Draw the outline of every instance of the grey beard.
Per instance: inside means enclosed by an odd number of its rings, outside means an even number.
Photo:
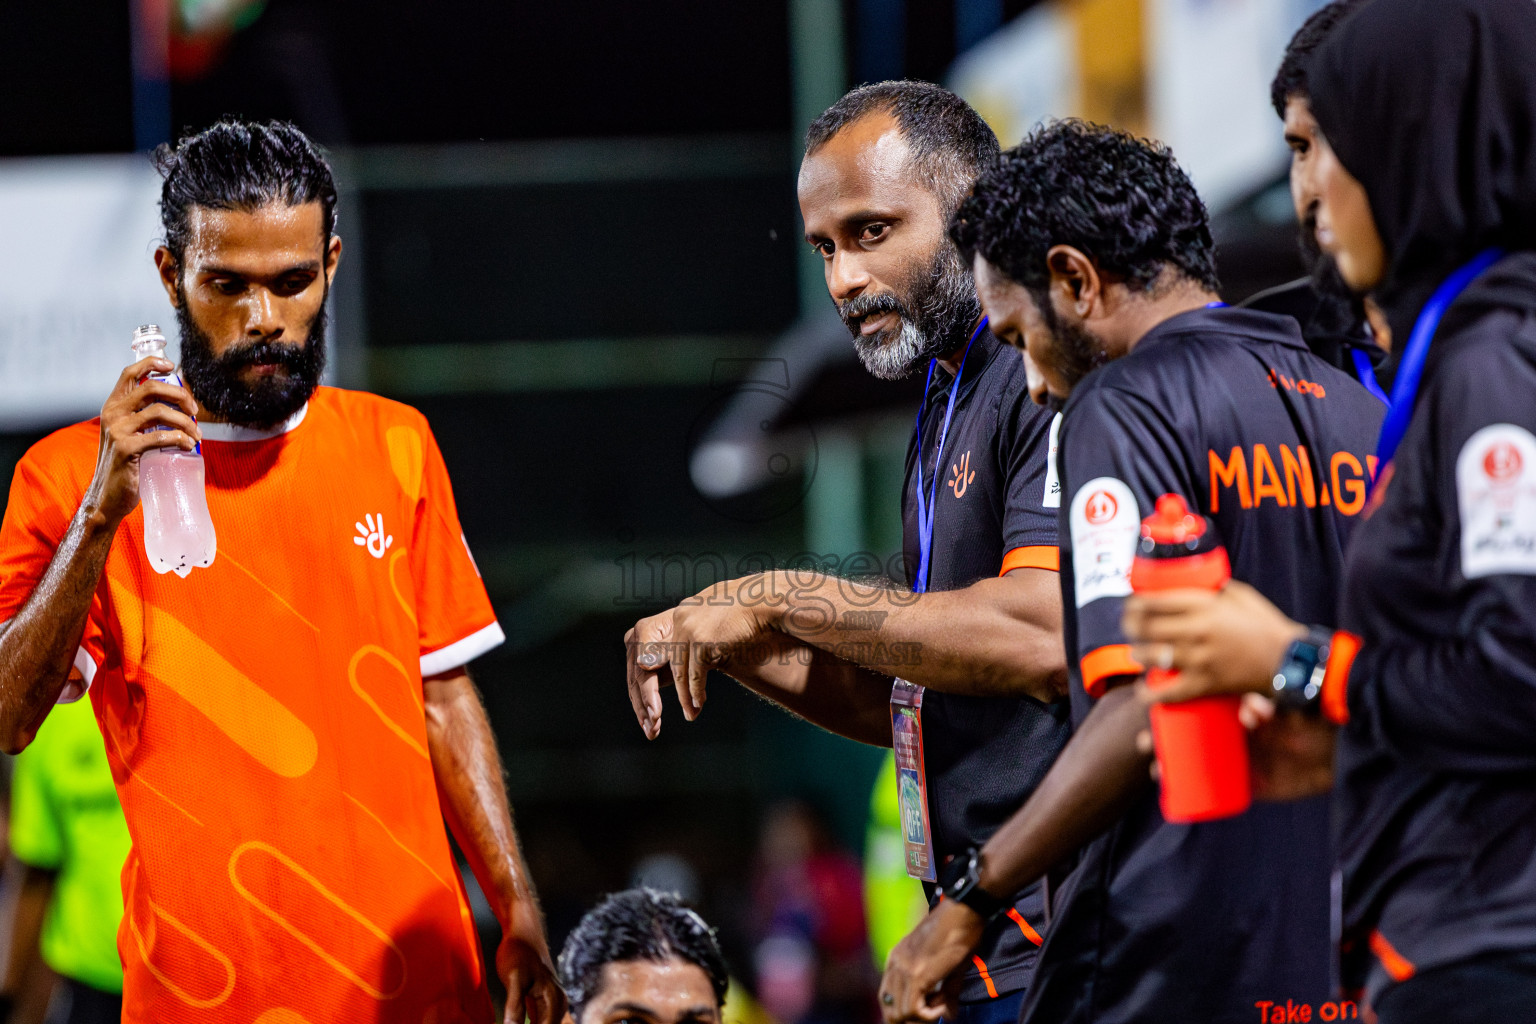
[[[962,345],[981,312],[972,276],[959,253],[953,246],[944,245],[930,263],[927,271],[908,287],[915,310],[887,295],[867,303],[894,310],[900,321],[900,332],[893,338],[884,342],[879,335],[867,337],[854,332],[855,350],[867,371],[878,379],[893,380],[908,377],[930,360],[954,351]],[[843,308],[844,318],[861,306],[857,298]]]
[[[879,336],[861,336],[855,339],[855,349],[866,370],[876,378],[884,380],[898,380],[910,376],[922,363],[940,353],[932,351],[933,346],[921,330],[907,316],[900,316],[900,332],[890,342],[882,342]]]

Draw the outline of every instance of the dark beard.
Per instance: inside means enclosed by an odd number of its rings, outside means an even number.
[[[1049,296],[1043,292],[1036,294],[1032,292],[1036,306],[1052,338],[1052,354],[1055,364],[1054,368],[1070,389],[1074,389],[1081,380],[1094,370],[1110,361],[1109,353],[1103,343],[1087,329],[1076,323],[1067,323],[1059,318],[1050,302]]]
[[[214,354],[210,337],[196,324],[184,300],[176,307],[180,332],[181,375],[200,406],[232,424],[258,430],[271,430],[299,411],[318,388],[326,360],[325,338],[327,322],[324,298],[304,344],[259,342],[237,345],[219,355]],[[245,368],[258,363],[277,363],[287,372],[247,384],[238,374]]]
[[[903,290],[904,299],[891,292],[860,294],[837,309],[852,336],[858,356],[870,374],[882,379],[904,379],[933,358],[954,352],[964,344],[981,312],[971,273],[953,244],[943,243],[926,266],[915,267]],[[893,338],[889,331],[866,337],[860,333],[858,321],[866,316],[895,313],[902,325]]]

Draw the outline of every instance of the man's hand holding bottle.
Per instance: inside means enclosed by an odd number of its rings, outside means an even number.
[[[175,365],[161,356],[141,359],[124,369],[101,409],[99,454],[95,475],[82,503],[88,511],[98,514],[114,529],[140,502],[139,461],[144,452],[167,447],[192,452],[202,440],[195,418],[199,408],[187,388],[148,376],[153,373],[170,373]]]
[[[1176,680],[1148,695],[1151,701],[1168,703],[1226,694],[1244,694],[1240,717],[1248,732],[1253,797],[1263,800],[1294,800],[1326,792],[1332,785],[1334,725],[1319,715],[1279,709],[1271,698],[1275,673],[1293,642],[1307,634],[1307,627],[1291,620],[1252,587],[1233,580],[1217,591],[1183,590],[1134,595],[1126,601],[1122,625],[1140,663],[1179,670]],[[1144,732],[1138,742],[1150,751],[1151,736]]]

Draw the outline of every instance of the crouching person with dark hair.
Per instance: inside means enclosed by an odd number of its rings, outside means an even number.
[[[623,1021],[645,1024],[720,1024],[728,983],[727,968],[713,931],[697,913],[682,905],[677,897],[645,889],[633,889],[610,896],[587,914],[568,938],[559,959],[559,974],[568,996],[573,1024],[618,1024]]]

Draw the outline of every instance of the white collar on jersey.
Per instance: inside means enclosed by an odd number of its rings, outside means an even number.
[[[245,442],[265,440],[277,437],[292,431],[303,421],[307,413],[307,403],[286,420],[271,429],[260,430],[224,423],[203,423],[198,425],[204,441],[235,442]]]

